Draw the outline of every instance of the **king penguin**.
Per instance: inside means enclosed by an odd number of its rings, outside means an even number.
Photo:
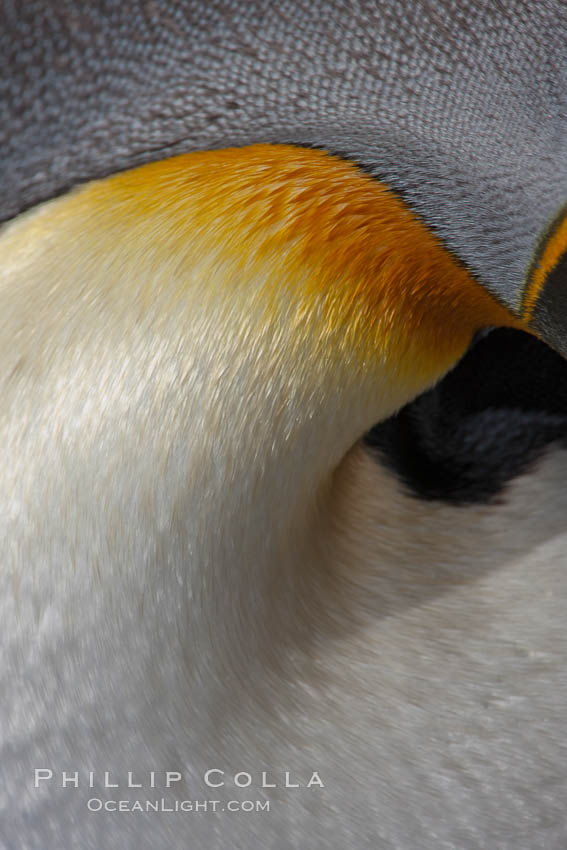
[[[555,0],[281,0],[1,0],[0,315],[1,785],[0,844],[4,850],[455,850],[563,850],[567,845],[567,544],[566,517],[567,356],[567,6]]]

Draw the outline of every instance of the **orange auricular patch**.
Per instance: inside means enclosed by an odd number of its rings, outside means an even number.
[[[264,269],[269,298],[277,298],[281,286],[294,288],[303,313],[317,300],[323,332],[356,347],[366,357],[374,350],[391,359],[399,372],[406,367],[425,376],[447,367],[465,350],[473,333],[484,326],[520,324],[445,249],[424,224],[389,189],[348,162],[321,151],[281,145],[256,145],[248,147],[185,154],[117,175],[84,188],[81,203],[103,205],[114,222],[138,229],[138,239],[152,241],[159,226],[160,250],[172,253],[190,241],[195,257],[209,250],[249,273]]]
[[[548,277],[554,269],[567,249],[567,210],[563,209],[552,225],[537,254],[530,271],[524,293],[523,306],[523,319],[527,324],[532,318],[534,309]]]

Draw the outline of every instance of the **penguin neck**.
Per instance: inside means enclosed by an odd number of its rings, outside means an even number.
[[[207,593],[218,582],[216,599],[240,593],[255,598],[249,587],[298,562],[311,543],[316,513],[339,462],[365,431],[438,379],[463,354],[474,330],[488,324],[511,324],[508,314],[459,267],[418,220],[384,187],[349,164],[319,152],[261,145],[250,149],[188,155],[91,184],[18,220],[0,236],[6,374],[16,375],[3,397],[13,400],[11,467],[6,471],[8,493],[16,481],[26,507],[18,516],[37,532],[16,558],[43,563],[51,551],[63,585],[71,569],[96,586],[95,566],[125,599],[166,594],[174,607]],[[31,475],[40,452],[45,459],[39,481]]]

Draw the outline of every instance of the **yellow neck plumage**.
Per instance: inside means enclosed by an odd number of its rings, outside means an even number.
[[[230,486],[243,506],[261,502],[262,487],[299,489],[302,474],[315,486],[367,429],[433,383],[464,353],[475,330],[488,325],[515,324],[514,320],[453,258],[393,193],[352,165],[323,152],[284,146],[261,146],[188,154],[88,184],[19,218],[0,235],[3,360],[10,375],[3,397],[32,428],[40,398],[45,399],[45,434],[62,427],[83,454],[90,439],[101,448],[105,427],[110,430],[100,462],[114,452],[117,492],[123,488],[126,473],[143,482],[140,459],[165,468],[178,451],[176,471],[197,481],[219,507],[219,490]],[[93,460],[92,481],[99,481]]]

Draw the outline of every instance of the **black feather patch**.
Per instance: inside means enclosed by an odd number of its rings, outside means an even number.
[[[547,346],[528,334],[508,329],[497,329],[478,339],[458,365],[435,388],[421,396],[390,419],[374,427],[365,437],[365,444],[379,454],[380,460],[393,470],[416,495],[423,499],[444,501],[456,504],[488,503],[494,500],[509,481],[528,469],[551,442],[567,440],[567,362]]]

